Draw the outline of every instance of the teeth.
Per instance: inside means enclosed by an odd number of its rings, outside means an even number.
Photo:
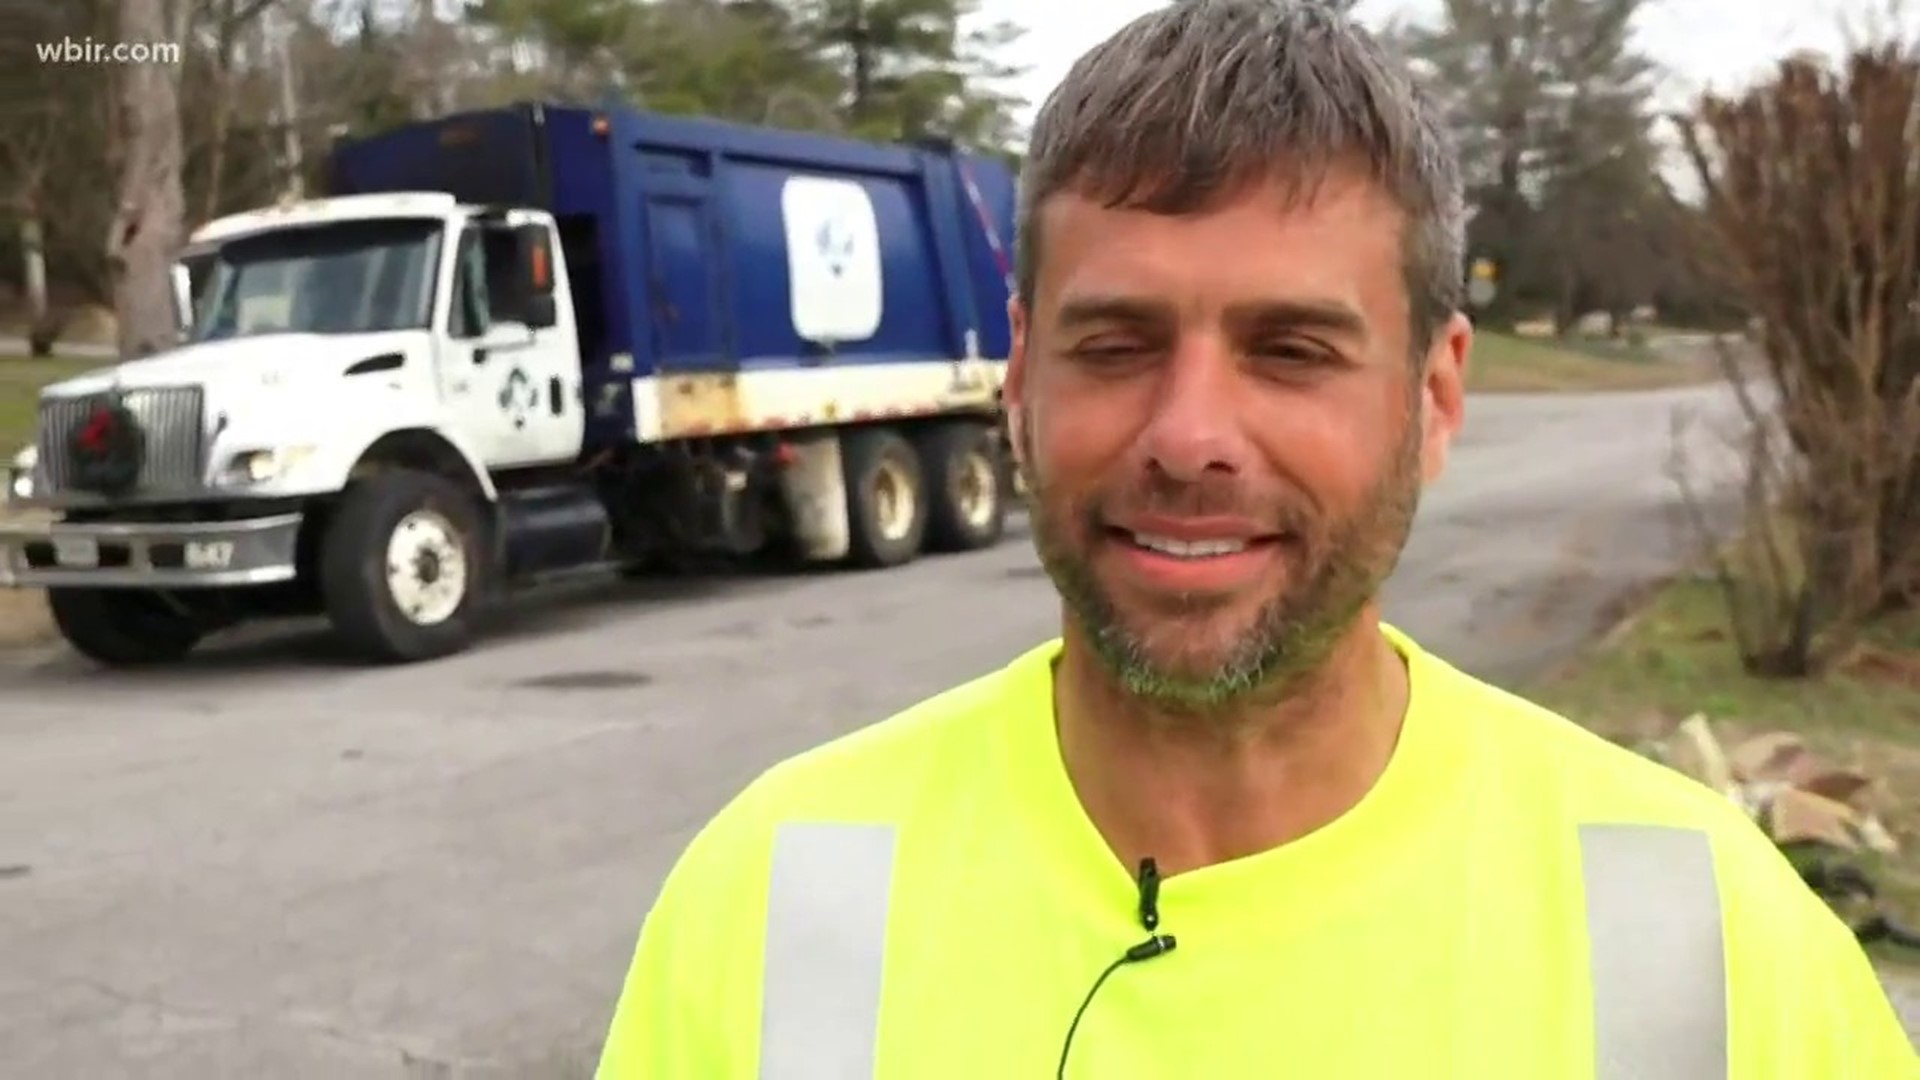
[[[1189,542],[1141,533],[1133,533],[1133,540],[1138,546],[1180,558],[1201,558],[1232,554],[1243,551],[1248,547],[1244,541],[1226,539]]]

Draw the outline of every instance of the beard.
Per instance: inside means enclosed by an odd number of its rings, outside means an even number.
[[[1140,480],[1117,492],[1099,490],[1075,502],[1055,496],[1032,467],[1031,428],[1023,429],[1020,472],[1026,488],[1030,523],[1040,560],[1095,656],[1127,695],[1162,712],[1193,715],[1272,701],[1293,694],[1319,671],[1396,566],[1412,526],[1421,493],[1419,424],[1411,419],[1404,424],[1381,475],[1355,512],[1332,521],[1299,496],[1255,498],[1235,481],[1224,486]],[[1110,511],[1121,507],[1176,516],[1215,513],[1249,517],[1287,536],[1280,554],[1290,559],[1282,585],[1239,625],[1221,625],[1246,598],[1183,594],[1159,598],[1136,613],[1123,611],[1094,569],[1091,549],[1109,531]]]

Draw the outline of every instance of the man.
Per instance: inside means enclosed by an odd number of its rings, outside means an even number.
[[[1460,314],[1462,182],[1432,107],[1359,28],[1322,7],[1263,0],[1188,0],[1138,19],[1078,62],[1038,117],[1022,189],[1019,284],[1005,394],[1040,555],[1064,602],[1063,635],[993,673],[770,770],[715,818],[684,852],[645,923],[599,1075],[652,1080],[778,1078],[1464,1078],[1502,1080],[1914,1077],[1917,1061],[1857,944],[1730,800],[1455,670],[1379,619],[1375,595],[1405,543],[1421,487],[1439,474],[1461,420],[1470,328]]]

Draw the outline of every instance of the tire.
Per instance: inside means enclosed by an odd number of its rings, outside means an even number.
[[[952,423],[930,428],[921,441],[923,470],[930,480],[927,549],[944,552],[960,552],[984,549],[996,545],[1004,535],[1009,487],[1008,469],[993,427],[976,423]]]
[[[177,662],[193,652],[207,631],[200,621],[167,605],[159,595],[148,590],[57,587],[47,590],[47,598],[55,626],[72,649],[101,664],[117,667],[147,667]]]
[[[915,558],[921,550],[928,521],[926,486],[918,453],[907,439],[890,428],[861,428],[846,431],[843,436],[843,466],[850,531],[849,564],[863,568],[884,568],[903,564]]]
[[[350,485],[327,527],[320,555],[320,586],[326,613],[343,645],[356,657],[378,663],[409,663],[445,657],[465,650],[473,641],[490,568],[485,525],[471,493],[451,481],[429,473],[403,470],[374,475]]]

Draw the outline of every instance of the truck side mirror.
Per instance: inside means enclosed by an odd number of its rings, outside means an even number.
[[[531,328],[541,328],[553,325],[556,319],[552,254],[549,229],[539,224],[525,224],[514,228],[516,261],[522,291],[523,309],[526,324]]]
[[[170,280],[174,305],[176,336],[183,341],[191,337],[193,317],[193,293],[190,270],[183,263],[177,262],[170,267]]]

